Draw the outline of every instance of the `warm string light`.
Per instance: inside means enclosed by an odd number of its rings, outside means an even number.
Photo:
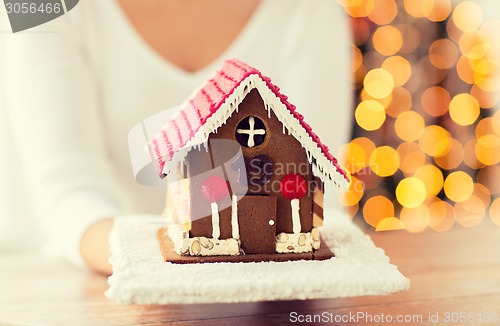
[[[500,226],[500,112],[494,108],[500,103],[500,33],[500,21],[494,20],[484,21],[481,7],[473,1],[463,1],[453,6],[450,0],[338,0],[350,16],[354,36],[352,56],[354,81],[358,96],[354,114],[356,123],[353,140],[341,148],[340,157],[352,178],[351,188],[340,197],[342,203],[352,215],[359,214],[371,226],[378,230],[405,229],[411,232],[420,232],[428,228],[440,232],[448,230],[456,223],[466,227],[476,226],[486,216]]]

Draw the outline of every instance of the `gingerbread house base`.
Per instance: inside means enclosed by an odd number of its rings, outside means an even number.
[[[253,254],[237,255],[233,256],[229,255],[223,256],[181,256],[174,251],[174,245],[168,235],[167,227],[162,227],[157,231],[157,236],[163,258],[167,262],[182,264],[210,263],[227,262],[233,262],[237,263],[244,262],[256,262],[279,261],[310,260],[326,260],[335,256],[322,239],[319,248],[311,252],[299,253],[285,253],[263,254]]]

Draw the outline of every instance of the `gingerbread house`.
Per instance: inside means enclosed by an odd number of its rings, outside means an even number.
[[[179,263],[233,261],[257,261],[331,258],[333,254],[321,241],[318,227],[323,225],[323,196],[326,184],[342,190],[349,186],[348,176],[296,109],[270,80],[256,69],[234,58],[225,62],[220,70],[186,101],[150,143],[150,149],[156,160],[160,177],[175,176],[175,181],[168,184],[166,214],[171,223],[167,227],[161,228],[158,234],[165,260]]]

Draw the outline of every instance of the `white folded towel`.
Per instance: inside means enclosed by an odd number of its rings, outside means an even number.
[[[278,262],[241,263],[179,264],[165,263],[161,254],[156,234],[163,221],[159,216],[145,215],[116,219],[111,235],[111,240],[113,274],[109,279],[110,288],[105,292],[108,298],[124,303],[151,304],[241,302],[279,300],[297,300],[386,294],[406,290],[409,286],[409,280],[399,272],[396,266],[392,265],[382,249],[376,247],[368,236],[359,229],[343,211],[326,211],[326,225],[320,229],[321,235],[327,244],[335,252],[335,258],[323,261],[300,261]]]

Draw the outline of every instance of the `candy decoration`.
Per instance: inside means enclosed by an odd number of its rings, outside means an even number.
[[[297,174],[288,174],[282,178],[280,186],[280,191],[286,198],[291,199],[298,199],[302,197],[306,194],[307,190],[307,183],[305,179],[301,175]]]
[[[211,176],[204,181],[201,187],[201,190],[205,198],[211,203],[212,223],[212,237],[219,240],[220,234],[220,228],[218,203],[225,199],[229,194],[227,183],[225,179],[219,176]]]
[[[202,192],[205,198],[210,202],[220,202],[226,198],[229,194],[227,183],[223,177],[215,175],[208,178],[204,181],[201,187]]]
[[[305,195],[307,191],[307,183],[305,179],[301,175],[295,174],[289,174],[282,178],[280,186],[280,192],[287,198],[291,200],[293,231],[294,234],[297,234],[301,232],[300,211],[300,204],[299,199]]]

